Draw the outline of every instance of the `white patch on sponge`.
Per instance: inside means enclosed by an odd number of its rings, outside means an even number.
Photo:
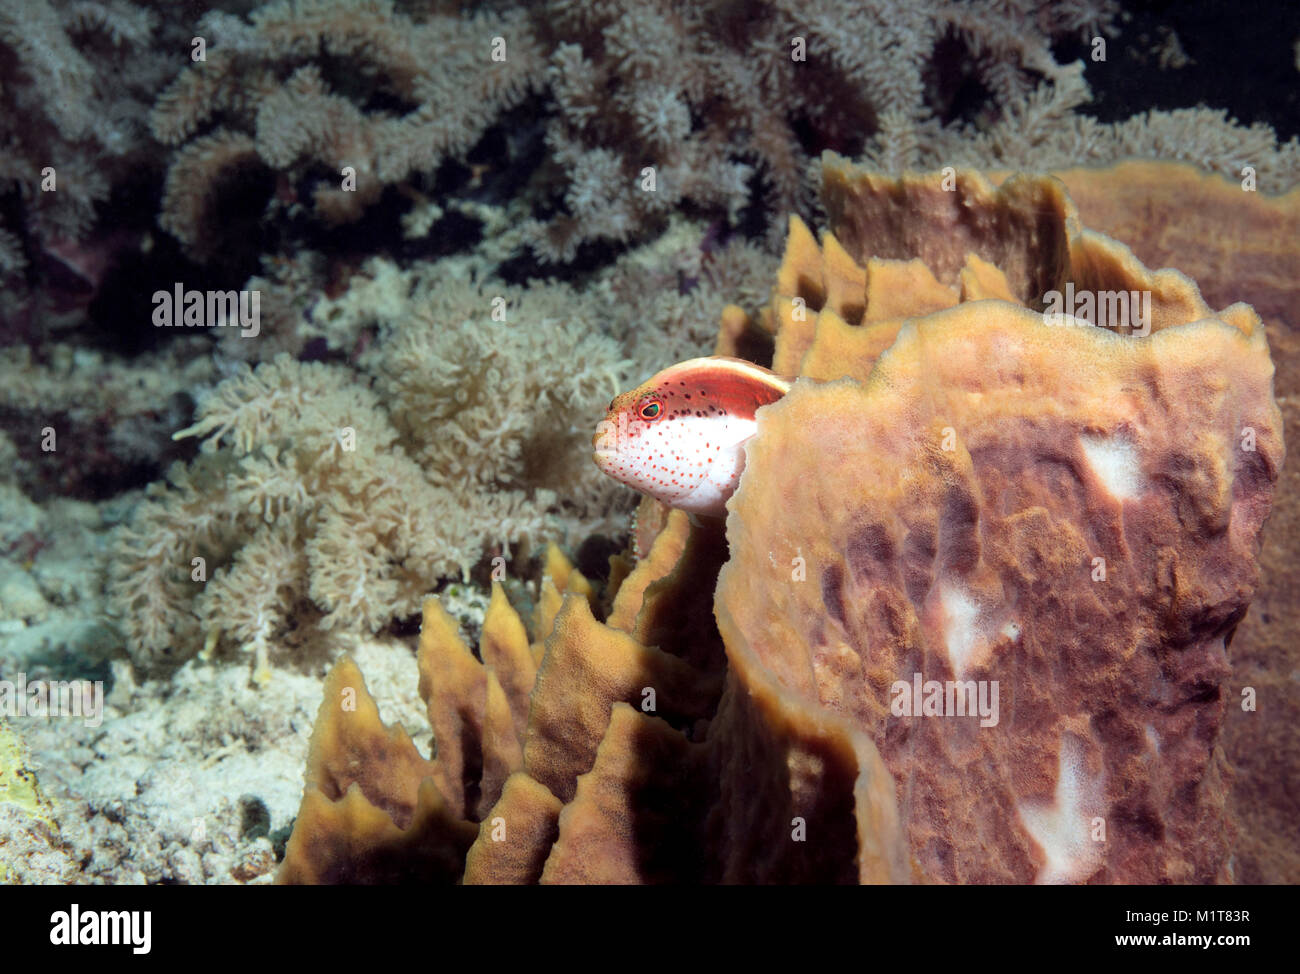
[[[1037,884],[1060,884],[1081,882],[1087,879],[1101,863],[1105,843],[1093,839],[1093,817],[1101,813],[1102,778],[1087,779],[1082,742],[1068,734],[1063,737],[1059,753],[1058,781],[1052,803],[1022,802],[1018,807],[1020,818],[1031,837],[1042,849],[1045,861],[1035,880]]]
[[[1109,493],[1120,501],[1136,498],[1142,492],[1143,482],[1140,463],[1136,447],[1129,439],[1119,435],[1110,437],[1082,435],[1080,441],[1085,456],[1094,473]]]
[[[978,626],[979,606],[964,588],[949,582],[941,586],[940,601],[943,618],[943,633],[945,645],[952,668],[958,676],[962,675],[983,640]]]

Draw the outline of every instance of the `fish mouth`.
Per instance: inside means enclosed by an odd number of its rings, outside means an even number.
[[[593,450],[593,460],[600,467],[602,458],[607,457],[610,452],[604,445],[606,437],[604,429],[598,428],[592,437],[591,443]]]
[[[612,440],[617,446],[616,432],[612,429],[609,421],[603,421],[597,428],[592,437],[592,444],[595,461],[599,464],[602,457],[609,459],[617,455],[617,448],[611,449],[609,445]]]

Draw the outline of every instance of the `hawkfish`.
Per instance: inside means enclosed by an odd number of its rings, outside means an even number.
[[[756,411],[787,394],[793,382],[753,363],[724,355],[687,360],[663,370],[639,386],[614,398],[593,439],[595,464],[608,476],[669,506],[686,511],[694,517],[725,517],[725,504],[738,485],[745,462],[744,446],[757,432]]]

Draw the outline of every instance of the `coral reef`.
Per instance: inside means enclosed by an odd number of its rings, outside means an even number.
[[[43,869],[71,878],[70,863],[65,864],[57,853],[57,830],[53,821],[53,809],[37,778],[28,749],[6,718],[0,717],[0,885],[21,882],[32,872]]]
[[[157,41],[165,32],[153,5],[119,0],[5,0],[0,5],[0,50],[4,53],[0,95],[0,138],[6,146],[0,166],[0,184],[17,186],[19,199],[17,222],[0,227],[0,277],[25,268],[35,249],[74,242],[92,228],[96,206],[108,198],[115,181],[147,162],[148,137],[146,119],[152,100],[180,65]]]
[[[484,320],[491,308],[487,297],[476,296],[481,316],[456,323],[435,319],[374,360],[393,386],[389,409],[345,367],[280,358],[224,382],[199,406],[198,423],[178,435],[206,436],[197,459],[171,469],[168,485],[156,484],[117,541],[110,589],[138,661],[184,660],[224,632],[256,655],[259,678],[265,678],[270,641],[292,627],[300,638],[318,630],[373,631],[418,610],[421,597],[441,578],[466,573],[489,547],[543,536],[547,508],[589,517],[597,513],[591,501],[611,495],[592,475],[587,493],[568,478],[584,470],[556,448],[573,441],[571,424],[613,393],[621,365],[614,343],[587,332],[579,354],[552,358],[550,371],[541,371],[541,348],[554,349],[552,334]],[[513,412],[493,408],[493,402],[517,405]],[[529,355],[510,354],[531,341]]]
[[[823,198],[832,226],[820,248],[796,220],[765,323],[777,357],[811,378],[765,411],[722,536],[672,513],[642,560],[621,581],[604,624],[593,617],[587,595],[560,596],[554,557],[529,646],[521,620],[495,594],[476,659],[434,601],[425,605],[420,684],[438,751],[430,763],[367,707],[339,705],[364,693],[357,670],[340,664],[318,719],[304,805],[280,876],[285,881],[398,879],[376,863],[402,863],[401,878],[454,879],[465,846],[465,881],[1219,881],[1231,878],[1221,728],[1228,703],[1226,648],[1256,585],[1259,536],[1284,454],[1263,323],[1242,303],[1215,313],[1178,271],[1147,271],[1122,244],[1081,228],[1060,182],[1021,176],[996,189],[976,173],[890,180],[825,160]],[[1150,291],[1151,307],[1098,325],[1043,315],[1044,294],[1068,286],[1091,292]],[[916,675],[962,688],[1000,686],[1001,696],[946,716],[928,688],[924,712],[898,707]],[[525,723],[521,698],[537,665]],[[715,603],[707,583],[721,564]]]
[[[356,264],[331,265],[326,255],[311,251],[266,261],[263,273],[250,279],[247,287],[260,293],[263,329],[256,341],[242,340],[235,329],[222,333],[221,356],[235,361],[264,362],[283,352],[299,358],[330,356],[365,361],[362,354],[375,338],[404,340],[408,319],[448,315],[457,319],[481,313],[486,302],[493,322],[519,323],[523,314],[537,323],[571,321],[598,328],[621,344],[633,372],[656,370],[662,362],[702,353],[714,344],[720,311],[730,302],[752,312],[765,303],[777,258],[740,236],[722,241],[716,227],[673,216],[663,234],[648,244],[629,250],[610,264],[565,286],[549,282],[506,284],[496,272],[505,234],[492,238],[474,253],[439,260],[400,262],[376,255]]]
[[[47,802],[34,812],[0,801],[0,864],[9,870],[7,883],[220,884],[268,882],[284,847],[301,792],[298,776],[306,755],[312,712],[320,696],[321,680],[318,673],[278,673],[273,692],[251,685],[241,667],[196,663],[165,679],[133,682],[129,665],[116,663],[108,683],[102,722],[92,726],[62,718],[18,720],[35,770]],[[389,715],[414,727],[420,716],[404,693],[417,677],[414,661],[405,645],[364,641],[350,648],[370,677],[370,687]],[[5,765],[8,743],[0,744],[0,767]]]
[[[1300,470],[1281,468],[1280,420],[1300,421],[1300,190],[1300,150],[1283,99],[1175,88],[1208,62],[1205,37],[1109,0],[931,2],[515,0],[214,0],[199,12],[152,0],[0,0],[0,554],[0,677],[103,677],[113,689],[103,729],[0,721],[0,768],[35,768],[48,805],[0,801],[0,870],[8,882],[266,882],[283,845],[320,676],[346,650],[320,711],[299,824],[281,879],[304,882],[424,879],[477,881],[1024,880],[1293,882],[1300,877],[1295,672],[1300,641]],[[772,410],[725,539],[643,504],[621,555],[632,498],[588,463],[589,428],[613,393],[710,347],[813,380]],[[260,293],[260,338],[225,329],[153,330],[146,296],[173,283]],[[889,713],[890,689],[911,674],[960,679],[1001,680],[1003,720],[993,727]],[[1046,326],[1049,291],[1151,293],[1151,314],[1097,330]],[[888,173],[947,166],[948,186],[811,164],[828,147]],[[419,708],[407,636],[423,608]],[[1101,818],[1107,844],[1076,842],[1079,823]],[[248,686],[240,649],[281,700]],[[1281,418],[1267,399],[1267,333]],[[1078,62],[1104,37],[1111,63]],[[588,578],[545,545],[564,543]],[[1053,170],[1064,184],[1013,175]]]
[[[112,548],[109,591],[132,657],[144,666],[182,662],[219,637],[255,653],[258,678],[265,678],[270,644],[293,628],[293,649],[323,631],[371,632],[418,612],[421,598],[447,578],[464,578],[485,554],[509,556],[553,538],[571,541],[621,525],[630,501],[589,463],[587,425],[630,376],[668,358],[704,352],[724,302],[738,298],[755,308],[771,261],[743,240],[707,246],[700,225],[679,220],[652,246],[631,251],[579,291],[562,283],[514,286],[488,277],[474,260],[419,261],[404,269],[387,259],[371,258],[331,298],[306,259],[267,284],[266,348],[280,353],[254,369],[232,362],[233,375],[201,395],[196,422],[177,437],[204,437],[198,458],[172,467],[167,482],[154,483]],[[39,371],[14,386],[15,409],[40,400]],[[205,357],[179,376],[199,389],[214,365]],[[288,357],[322,345],[329,362],[301,362]],[[229,336],[222,349],[265,344]],[[87,395],[90,404],[113,389]]]
[[[169,437],[192,414],[193,391],[211,384],[217,377],[212,359],[197,352],[206,342],[186,335],[168,353],[149,363],[133,362],[67,341],[45,343],[37,356],[28,345],[0,346],[0,420],[13,443],[13,459],[3,469],[27,494],[97,498],[158,475],[161,466],[183,452]]]
[[[331,223],[355,221],[386,187],[434,170],[443,156],[467,151],[500,112],[518,103],[538,81],[544,64],[522,11],[457,16],[437,13],[414,19],[388,0],[277,0],[252,12],[247,20],[215,10],[200,19],[199,32],[211,46],[206,59],[187,68],[159,98],[151,117],[152,132],[164,143],[180,146],[169,172],[160,223],[201,256],[227,236],[215,225],[219,183],[242,167],[271,168],[282,175],[296,204],[298,183],[311,182],[301,193],[319,219]]]
[[[462,15],[408,12],[385,0],[276,1],[241,19],[213,12],[200,25],[213,44],[208,61],[190,66],[158,101],[151,120],[158,139],[180,146],[171,165],[161,223],[201,256],[227,238],[210,218],[224,188],[249,167],[274,170],[282,185],[268,206],[293,211],[306,201],[324,222],[355,220],[391,185],[421,200],[441,159],[462,155],[530,92],[545,93],[555,109],[544,122],[544,162],[531,181],[532,212],[516,204],[509,237],[553,261],[570,262],[582,243],[642,238],[687,204],[738,222],[746,206],[765,214],[812,213],[808,145],[860,152],[883,170],[949,165],[1032,167],[1037,170],[1148,155],[1186,160],[1233,175],[1252,165],[1266,188],[1287,187],[1300,175],[1300,142],[1280,145],[1268,125],[1239,126],[1225,112],[1204,108],[1147,113],[1109,124],[1076,113],[1092,98],[1080,63],[1058,64],[1050,49],[1054,39],[1114,34],[1113,3],[929,3],[900,8],[881,4],[764,2],[740,8],[726,2],[546,3],[531,10]],[[986,110],[973,121],[951,116],[959,83],[979,85],[992,95]],[[517,119],[507,125],[519,149],[530,123]],[[960,77],[947,78],[943,68],[956,53],[962,54]],[[356,186],[341,188],[343,167],[352,167]]]
[[[1078,70],[1059,73],[1051,83],[1008,100],[996,122],[985,126],[926,126],[902,139],[883,133],[866,146],[862,160],[887,171],[945,166],[1003,167],[1041,172],[1141,158],[1184,161],[1237,180],[1249,168],[1263,189],[1277,194],[1300,182],[1300,140],[1280,141],[1270,125],[1258,123],[1246,127],[1234,121],[1225,111],[1202,107],[1146,112],[1120,122],[1105,123],[1076,111],[1090,101],[1091,93]]]
[[[738,220],[743,208],[758,201],[766,212],[806,211],[812,201],[802,127],[822,145],[850,147],[872,132],[885,157],[905,161],[930,140],[968,138],[967,128],[938,122],[950,94],[926,82],[943,48],[966,50],[972,78],[992,91],[1008,115],[1031,103],[1064,114],[1088,97],[1078,69],[1057,64],[1049,48],[1053,38],[1111,29],[1114,5],[1070,2],[1024,5],[927,3],[902,9],[882,4],[764,2],[741,9],[727,2],[573,3],[562,0],[522,10],[459,15],[406,11],[387,0],[276,0],[242,20],[219,12],[206,15],[199,28],[212,44],[207,60],[189,67],[159,99],[151,119],[158,139],[179,147],[170,167],[162,224],[201,256],[225,237],[209,218],[225,182],[251,166],[273,169],[286,188],[270,206],[308,202],[324,222],[353,221],[391,185],[416,190],[444,157],[461,155],[530,91],[547,92],[556,109],[544,125],[545,165],[535,181],[544,215],[523,218],[514,237],[552,261],[569,261],[587,241],[625,241],[645,234],[686,203]],[[343,167],[350,167],[356,185],[341,186]]]

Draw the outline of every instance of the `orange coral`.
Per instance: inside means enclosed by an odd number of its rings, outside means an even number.
[[[1176,266],[1194,278],[1207,301],[1217,306],[1238,298],[1249,300],[1266,323],[1277,372],[1274,385],[1286,427],[1300,428],[1300,203],[1300,189],[1279,197],[1245,190],[1242,180],[1208,175],[1190,165],[1134,161],[1103,169],[1070,169],[1055,173],[1066,185],[1084,223],[1128,243],[1139,258],[1150,266]],[[1262,704],[1255,710],[1228,707],[1223,744],[1236,775],[1229,804],[1240,831],[1235,853],[1241,882],[1292,883],[1300,880],[1300,824],[1293,793],[1282,784],[1300,777],[1300,703],[1287,676],[1300,666],[1300,578],[1292,567],[1300,561],[1300,468],[1293,463],[1282,471],[1275,506],[1260,555],[1262,579],[1254,600],[1231,644],[1235,688],[1255,687]]]
[[[790,689],[867,729],[906,795],[900,809],[923,875],[934,880],[978,882],[1059,878],[1116,881],[1208,881],[1223,876],[1226,855],[1220,759],[1212,756],[1228,669],[1223,649],[1254,582],[1256,538],[1283,450],[1262,330],[1247,337],[1215,320],[1159,333],[1143,346],[1089,329],[1048,330],[1037,315],[980,301],[909,324],[865,384],[801,385],[764,415],[728,523],[731,558],[718,581],[717,608],[730,653],[743,643]],[[911,686],[915,672],[925,680],[999,683],[1001,721],[931,720],[891,712],[897,680]],[[1059,800],[1061,814],[1108,821],[1109,840],[1094,847],[1078,836],[1034,831],[1027,810]],[[1068,806],[1067,746],[1077,739],[1098,791]],[[1158,822],[1164,841],[1152,844],[1126,817]],[[1239,449],[1241,426],[1258,430],[1257,451]],[[1141,488],[1110,464],[1121,453]],[[1057,842],[1087,851],[1062,858]]]
[[[351,856],[351,842],[314,833],[363,821],[361,800],[388,811],[394,830],[363,826],[390,848],[411,848],[411,821],[462,820],[428,848],[440,864],[477,821],[463,879],[476,882],[819,881],[1204,881],[1228,878],[1223,755],[1215,746],[1224,711],[1226,645],[1253,592],[1259,533],[1284,453],[1263,325],[1245,304],[1212,313],[1190,280],[1173,271],[1147,271],[1123,245],[1082,229],[1059,182],[1021,177],[998,189],[977,174],[959,173],[951,193],[937,176],[883,181],[828,160],[823,193],[834,232],[819,245],[796,220],[770,308],[757,325],[728,312],[719,344],[772,335],[778,364],[832,382],[802,384],[765,411],[722,537],[671,512],[638,564],[622,574],[605,623],[594,614],[591,588],[553,551],[538,598],[533,647],[498,591],[475,659],[434,604],[426,606],[420,680],[439,747],[433,763],[413,761],[393,735],[341,736],[317,729],[315,764],[351,767],[369,750],[407,781],[401,789],[308,785],[312,816],[298,821],[288,879],[356,873],[319,859],[332,849]],[[1056,327],[1042,313],[1046,292],[1066,287],[1150,291],[1150,321],[1131,312],[1108,327]],[[943,720],[898,712],[898,691],[913,678],[1001,686],[1001,708]],[[536,667],[525,721],[521,698]]]
[[[476,834],[436,788],[430,775],[433,765],[420,756],[404,730],[384,728],[357,667],[348,659],[336,665],[326,683],[325,696],[312,737],[303,802],[277,880],[283,883],[445,881],[458,877],[465,852]]]
[[[719,582],[718,609],[790,684],[871,729],[897,779],[915,791],[903,810],[925,876],[955,880],[1061,878],[1203,880],[1222,877],[1226,854],[1222,759],[1195,743],[1191,759],[1164,743],[1185,737],[1187,714],[1138,726],[1144,668],[1154,667],[1178,685],[1166,647],[1178,646],[1184,694],[1208,693],[1196,726],[1213,741],[1223,714],[1224,650],[1254,583],[1257,535],[1283,455],[1263,325],[1244,304],[1213,315],[1190,280],[1173,271],[1147,272],[1123,245],[1082,229],[1059,183],[1015,177],[998,190],[975,174],[890,180],[830,160],[824,169],[826,206],[834,229],[820,248],[799,226],[793,230],[773,301],[778,369],[826,378],[849,375],[868,384],[801,388],[765,413],[727,528],[733,555]],[[843,319],[848,307],[871,307],[871,274],[857,290],[834,283],[861,279],[854,267],[908,257],[913,246],[927,254],[940,282],[960,284],[963,302],[1001,293],[1041,307],[1044,292],[1073,285],[1081,291],[1140,290],[1151,292],[1150,338],[1120,339],[1139,330],[1130,318],[1115,329],[1045,328],[1043,317],[1002,302],[981,301],[891,326],[885,339]],[[1015,712],[1036,715],[1013,730],[1021,756],[999,753],[996,730],[970,737],[979,754],[971,768],[1002,768],[1004,783],[966,780],[945,763],[953,735],[922,719],[900,730],[886,707],[888,688],[920,669],[944,679],[997,678],[1015,688]],[[1034,829],[1076,757],[1095,775],[1097,811],[1107,821],[1138,816],[1162,832],[1160,845],[1124,835],[1070,860]],[[1160,743],[1164,781],[1113,744],[1120,728]],[[926,274],[912,271],[892,280],[890,300],[925,306],[934,287]],[[1070,687],[1058,668],[1077,653],[1091,654],[1096,688]],[[1039,257],[1028,259],[998,234],[998,226],[1031,227]],[[1001,855],[964,857],[962,835],[975,831],[1002,848]],[[965,796],[1020,812],[1020,825],[990,819]],[[1020,616],[1060,620],[1037,646]],[[1135,466],[1147,485],[1136,497],[1112,496]],[[794,560],[813,582],[792,585],[778,568]],[[1111,584],[1098,587],[1089,570],[1103,556]],[[1080,725],[1069,713],[1075,699],[1107,702],[1079,707],[1091,720]],[[944,807],[943,819],[915,813],[913,800]],[[803,322],[792,314],[798,298],[810,309]],[[1018,779],[1039,797],[1016,799]],[[1126,648],[1106,668],[1107,646]],[[1005,275],[981,257],[1014,269]]]
[[[511,736],[509,693],[493,706],[494,687],[503,685],[490,658],[528,670],[522,625],[497,590],[476,658],[469,653],[435,599],[427,602],[419,655],[421,683],[438,744],[435,761],[420,759],[404,732],[383,730],[354,665],[345,660],[332,672],[312,744],[304,803],[279,876],[281,882],[445,880],[454,861],[466,882],[642,882],[687,877],[717,881],[824,879],[904,881],[908,875],[889,778],[870,743],[845,723],[794,699],[760,672],[734,663],[722,706],[720,660],[700,618],[670,619],[670,609],[685,604],[709,608],[701,578],[716,574],[722,548],[716,532],[692,530],[680,511],[669,518],[649,554],[615,596],[610,626],[595,621],[585,594],[590,585],[552,548],[542,589],[563,597],[556,615],[541,601],[537,619],[552,622],[522,738]],[[701,660],[713,673],[663,648],[653,649],[612,625],[615,621]],[[780,814],[739,831],[725,823],[756,819],[775,807]],[[355,692],[355,711],[336,704]],[[866,835],[865,853],[856,855],[858,831]],[[696,739],[716,712],[707,740]]]

